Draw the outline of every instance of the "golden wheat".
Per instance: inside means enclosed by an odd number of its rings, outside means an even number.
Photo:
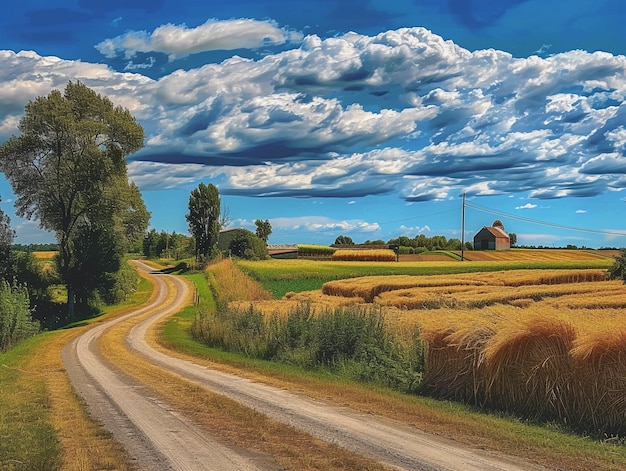
[[[337,249],[332,255],[332,261],[368,261],[387,262],[396,260],[396,255],[394,251],[389,249]]]

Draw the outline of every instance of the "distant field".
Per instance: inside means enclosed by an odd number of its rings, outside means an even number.
[[[513,249],[505,251],[464,251],[464,258],[469,261],[517,261],[521,260],[534,261],[561,261],[570,260],[574,261],[595,260],[602,258],[610,258],[619,255],[619,251],[613,250],[578,250],[556,249]]]
[[[51,259],[55,256],[56,256],[58,252],[56,251],[39,251],[37,252],[33,252],[34,257],[38,259],[46,260],[47,259]]]
[[[524,250],[512,250],[498,254],[508,254],[510,259],[475,260],[457,261],[442,255],[437,255],[438,260],[408,261],[401,257],[399,262],[350,262],[302,259],[288,260],[238,261],[237,265],[245,272],[258,281],[271,292],[274,299],[279,299],[289,292],[299,292],[320,289],[325,282],[340,279],[380,275],[443,275],[447,274],[526,269],[608,269],[613,263],[612,257],[591,252],[568,250],[548,250],[544,251]],[[476,251],[471,254],[489,254]]]

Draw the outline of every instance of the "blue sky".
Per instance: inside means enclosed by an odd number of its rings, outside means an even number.
[[[273,228],[269,243],[332,243],[338,235],[348,235],[356,242],[422,234],[461,238],[462,193],[467,193],[465,241],[498,218],[524,244],[552,246],[626,247],[626,37],[626,3],[621,0],[473,0],[329,1],[237,0],[223,2],[156,0],[143,2],[115,0],[24,1],[5,6],[0,22],[0,141],[18,133],[17,125],[27,101],[65,86],[69,80],[79,80],[130,110],[146,130],[145,148],[128,159],[129,175],[141,188],[154,229],[187,233],[185,215],[190,191],[201,182],[217,184],[232,226],[254,229],[254,219],[269,219]],[[54,241],[53,235],[38,231],[37,221],[24,221],[13,214],[11,187],[0,174],[0,208],[10,216],[20,243]]]

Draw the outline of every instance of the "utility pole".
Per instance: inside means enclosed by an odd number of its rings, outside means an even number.
[[[462,237],[461,242],[462,240],[461,253],[461,261],[464,261],[464,248],[465,244],[464,240],[465,228],[465,198],[466,194],[467,193],[463,192],[462,199]]]

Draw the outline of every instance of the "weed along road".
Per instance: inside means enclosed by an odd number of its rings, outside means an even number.
[[[157,292],[148,305],[129,314],[95,326],[71,343],[64,351],[64,362],[73,385],[87,403],[91,412],[125,447],[141,468],[153,470],[224,470],[281,469],[270,459],[263,459],[251,452],[220,444],[211,433],[204,430],[163,402],[151,397],[140,382],[122,371],[122,366],[114,364],[122,357],[108,355],[103,352],[113,336],[106,338],[107,330],[124,328],[122,337],[114,337],[133,352],[127,358],[135,356],[200,387],[226,396],[276,421],[395,469],[412,470],[514,471],[543,469],[517,458],[467,448],[455,442],[431,435],[404,424],[355,411],[346,406],[327,403],[219,371],[165,353],[152,347],[147,340],[151,330],[160,319],[180,309],[188,298],[187,285],[179,277],[163,274],[153,274],[148,266],[137,262],[138,267],[156,282]]]

